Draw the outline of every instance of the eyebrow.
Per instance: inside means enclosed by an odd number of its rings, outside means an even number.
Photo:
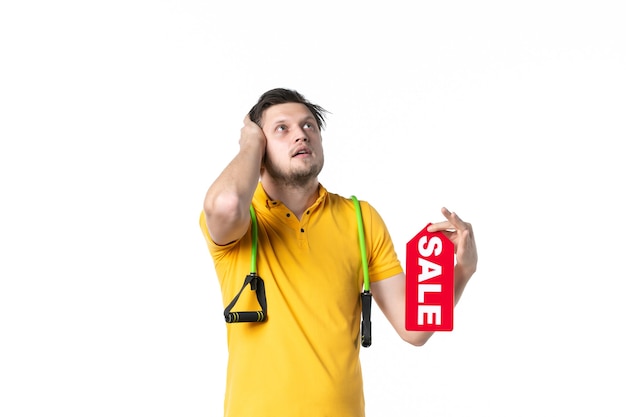
[[[311,121],[316,122],[316,118],[311,115],[309,115],[304,118],[299,120],[299,122],[306,122]],[[283,124],[288,122],[288,119],[282,118],[278,120],[273,122],[272,125],[274,125]]]

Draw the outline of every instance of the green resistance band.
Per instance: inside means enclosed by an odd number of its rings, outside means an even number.
[[[258,241],[258,225],[256,216],[255,211],[252,205],[250,207],[250,212],[252,224],[252,250],[250,272],[256,274],[257,272],[257,255],[258,247],[257,249]]]
[[[250,212],[252,223],[252,242],[251,271],[245,278],[243,286],[239,292],[224,311],[224,315],[226,323],[249,322],[261,322],[267,320],[267,303],[263,279],[257,274],[258,226],[255,212],[251,204]],[[262,310],[256,311],[252,311],[230,312],[238,300],[241,294],[247,285],[250,285],[251,290],[256,292],[257,300]]]
[[[259,322],[266,321],[267,317],[267,303],[263,279],[257,274],[258,230],[258,224],[255,212],[251,204],[250,211],[252,226],[252,250],[250,272],[246,277],[242,288],[232,301],[224,311],[224,315],[226,323],[249,322]],[[361,294],[362,308],[361,337],[361,343],[363,347],[369,347],[371,344],[371,309],[372,297],[370,291],[369,273],[362,215],[359,201],[355,196],[351,196],[352,200],[356,209],[360,251],[364,277],[364,289]],[[256,291],[257,299],[262,310],[257,311],[230,312],[238,300],[241,294],[247,285],[250,285],[252,291]]]
[[[359,241],[362,264],[364,284],[363,292],[361,293],[362,311],[361,334],[361,343],[363,347],[369,347],[371,344],[371,312],[372,296],[370,292],[370,283],[365,238],[361,208],[358,200],[354,195],[351,198],[355,207],[357,218]]]
[[[357,215],[358,225],[358,230],[360,250],[361,257],[364,277],[364,291],[370,292],[370,286],[368,265],[365,241],[363,222],[361,210],[359,201],[355,196],[351,196],[352,200],[354,204]]]

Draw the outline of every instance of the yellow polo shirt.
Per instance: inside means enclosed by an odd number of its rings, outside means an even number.
[[[265,282],[268,310],[267,321],[259,323],[239,323],[227,324],[228,361],[225,400],[225,417],[364,417],[363,383],[359,357],[361,308],[360,298],[363,282],[356,213],[352,200],[329,192],[320,185],[319,198],[299,220],[279,201],[271,201],[259,182],[253,199],[258,225],[257,273]],[[224,246],[217,246],[209,236],[203,214],[200,215],[200,225],[212,256],[221,288],[224,306],[228,305],[239,291],[247,274],[251,272],[251,228],[240,240]],[[361,202],[370,278],[371,282],[386,279],[403,271],[387,229],[379,214],[366,202]],[[255,294],[247,286],[232,311],[260,310]]]

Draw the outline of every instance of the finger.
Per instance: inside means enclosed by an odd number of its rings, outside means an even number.
[[[432,224],[428,226],[427,231],[433,233],[431,232],[446,231],[452,229],[453,229],[453,225],[448,221],[444,221],[442,222],[432,223]]]
[[[258,124],[257,124],[251,119],[249,113],[244,119],[244,125],[251,126],[258,126]]]
[[[457,213],[453,212],[450,212],[447,208],[443,207],[441,210],[444,215],[456,230],[466,230],[469,228],[469,224],[465,222],[459,217]]]
[[[432,233],[432,232],[445,231],[454,231],[456,226],[452,223],[453,217],[453,213],[450,212],[446,207],[442,207],[441,210],[442,214],[446,217],[447,221],[433,223],[429,226],[427,230]]]

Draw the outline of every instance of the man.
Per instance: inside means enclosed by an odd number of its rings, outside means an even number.
[[[324,163],[321,132],[326,111],[292,90],[275,89],[264,93],[245,118],[239,141],[240,150],[207,191],[200,224],[214,262],[225,307],[239,294],[246,276],[250,273],[253,242],[252,214],[258,222],[256,271],[263,281],[267,302],[266,321],[226,324],[229,355],[224,410],[225,417],[331,416],[360,417],[365,416],[362,375],[359,358],[359,331],[363,270],[360,255],[355,208],[351,200],[329,192],[317,180]],[[405,276],[384,222],[372,206],[362,200],[361,207],[366,241],[371,293],[378,306],[403,340],[417,346],[423,345],[433,333],[405,331]],[[430,226],[430,231],[442,231],[454,242],[456,254],[455,279],[456,302],[476,269],[477,253],[471,225],[444,208],[442,212],[447,220]],[[237,310],[260,310],[255,291],[243,291],[237,301]]]

